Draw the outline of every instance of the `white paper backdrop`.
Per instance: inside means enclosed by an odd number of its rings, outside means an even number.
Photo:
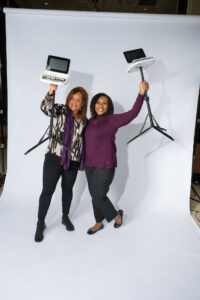
[[[51,299],[66,300],[133,299],[190,299],[198,293],[200,257],[199,231],[190,217],[189,203],[193,142],[200,74],[200,17],[95,13],[6,9],[8,96],[8,171],[4,191],[0,202],[1,212],[0,230],[2,237],[1,256],[2,262],[1,287],[2,299]],[[25,157],[23,153],[39,140],[49,123],[49,119],[41,113],[39,108],[41,99],[48,90],[48,86],[38,80],[45,66],[48,54],[71,58],[70,75],[70,83],[65,87],[60,87],[56,95],[56,102],[64,103],[67,93],[75,86],[80,85],[87,89],[90,96],[101,91],[108,93],[114,101],[116,113],[130,109],[137,95],[140,78],[140,73],[126,74],[127,65],[122,52],[142,47],[147,56],[155,56],[156,62],[143,73],[150,86],[149,96],[153,113],[160,126],[166,128],[168,133],[174,137],[175,142],[152,130],[127,146],[126,142],[139,132],[147,112],[145,104],[136,120],[120,130],[117,135],[118,165],[115,178],[109,194],[116,207],[122,207],[125,212],[124,226],[117,231],[110,224],[101,232],[91,238],[86,235],[86,231],[93,223],[92,210],[84,173],[80,173],[75,186],[71,214],[77,230],[70,235],[60,224],[61,211],[60,188],[59,183],[47,217],[47,228],[44,242],[37,246],[33,241],[39,197],[42,186],[42,167],[44,155],[47,144],[41,146]]]

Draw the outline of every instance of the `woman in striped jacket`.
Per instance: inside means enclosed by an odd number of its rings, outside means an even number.
[[[45,218],[54,192],[58,181],[61,176],[62,179],[61,183],[62,191],[62,222],[66,227],[66,229],[70,231],[75,229],[68,216],[73,195],[72,190],[77,176],[78,170],[83,170],[84,157],[85,153],[85,148],[83,142],[83,133],[86,123],[86,118],[88,95],[86,91],[81,87],[77,87],[72,89],[67,97],[65,105],[61,104],[54,104],[52,138],[50,138],[44,161],[43,172],[43,188],[39,200],[38,219],[35,237],[35,242],[41,242],[44,237],[43,233],[46,227],[45,222]],[[52,85],[51,83],[49,91],[41,103],[41,109],[44,114],[48,116],[52,116],[53,91],[57,89],[57,85]],[[67,150],[66,146],[72,150],[72,151]]]

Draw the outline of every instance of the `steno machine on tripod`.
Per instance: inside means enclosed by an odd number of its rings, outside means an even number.
[[[68,75],[70,63],[70,59],[49,55],[47,61],[46,68],[40,77],[40,80],[45,83],[59,85],[63,85],[67,84],[69,79],[69,75]],[[50,121],[50,124],[43,135],[39,142],[27,151],[26,150],[25,155],[27,154],[36,148],[49,139],[52,139],[53,121],[54,112],[55,96],[55,89],[52,94],[53,98],[52,105],[52,109]],[[59,140],[60,141],[56,141],[61,144],[63,147],[72,152],[72,150],[64,145],[63,146],[63,142]],[[47,133],[47,137],[45,137],[46,135]]]
[[[124,52],[124,55],[128,63],[128,67],[127,72],[130,73],[136,71],[140,71],[142,81],[144,81],[144,78],[143,69],[145,69],[155,62],[155,58],[153,57],[146,57],[146,56],[142,48],[139,49],[137,49]],[[148,95],[146,90],[145,93],[144,99],[146,103],[148,112],[139,134],[127,142],[127,144],[128,144],[152,128],[156,130],[167,137],[173,141],[175,140],[171,137],[171,136],[166,133],[166,129],[160,127],[158,123],[153,115],[151,111],[150,102],[149,96]],[[146,122],[149,117],[150,122],[150,126],[147,129],[143,130],[145,126]]]

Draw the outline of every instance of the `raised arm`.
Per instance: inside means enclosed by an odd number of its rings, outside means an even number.
[[[131,122],[132,120],[136,118],[139,113],[141,109],[143,104],[145,91],[147,91],[149,87],[148,83],[146,81],[142,81],[140,84],[140,90],[132,109],[124,113],[119,114],[115,114],[111,115],[109,119],[110,119],[111,125],[117,128],[124,126]]]
[[[44,99],[42,101],[40,107],[43,113],[48,116],[51,116],[52,112],[53,98],[53,90],[55,90],[57,89],[57,85],[52,85],[51,83],[50,88]],[[58,116],[66,111],[66,106],[62,104],[54,104],[54,117]]]

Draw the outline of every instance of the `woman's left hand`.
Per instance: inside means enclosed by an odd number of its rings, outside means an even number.
[[[147,92],[149,88],[149,84],[144,80],[143,82],[142,80],[139,86],[139,90],[140,88],[139,93],[142,95],[144,95],[146,90]]]

